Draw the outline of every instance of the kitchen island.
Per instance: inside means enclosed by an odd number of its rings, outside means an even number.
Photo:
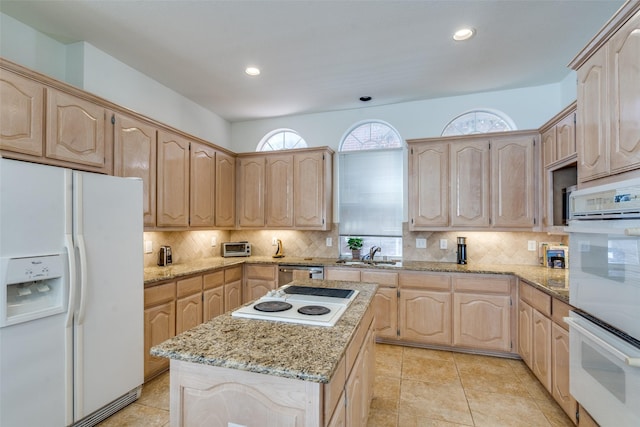
[[[228,312],[152,348],[150,354],[171,359],[170,390],[170,417],[172,426],[220,425],[226,427],[231,423],[240,426],[314,426],[337,425],[365,425],[372,393],[374,359],[373,308],[372,301],[377,289],[377,284],[308,279],[293,281],[295,285],[359,290],[358,295],[334,327],[312,326],[232,317]]]

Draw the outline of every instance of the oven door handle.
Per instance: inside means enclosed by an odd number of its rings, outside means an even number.
[[[581,333],[596,343],[611,354],[631,367],[640,367],[640,358],[636,357],[631,357],[629,356],[601,338],[597,336],[582,326],[576,318],[564,317],[563,320]]]

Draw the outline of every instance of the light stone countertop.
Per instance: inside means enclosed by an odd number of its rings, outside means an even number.
[[[242,258],[226,258],[218,257],[202,259],[166,267],[148,267],[144,269],[145,288],[160,282],[224,267],[246,263],[317,265],[329,267],[379,269],[390,271],[420,271],[462,273],[501,274],[514,275],[546,293],[567,303],[569,302],[569,276],[568,269],[550,269],[542,266],[506,264],[502,265],[492,264],[475,264],[459,265],[455,263],[420,261],[404,261],[401,267],[395,267],[383,264],[379,265],[348,265],[336,263],[336,258],[302,258],[288,257],[276,259],[268,256],[260,257],[251,257]]]
[[[303,325],[272,321],[231,317],[230,311],[151,348],[151,355],[196,363],[260,373],[313,382],[328,383],[372,300],[377,288],[377,284],[308,279],[293,281],[294,285],[302,285],[348,289],[357,289],[359,293],[347,310],[333,327]]]

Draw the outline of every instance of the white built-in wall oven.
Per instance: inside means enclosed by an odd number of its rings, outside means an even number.
[[[569,281],[570,303],[575,309],[566,320],[570,328],[570,392],[601,426],[640,426],[640,178],[575,191],[570,195],[571,215],[567,230],[569,234]]]

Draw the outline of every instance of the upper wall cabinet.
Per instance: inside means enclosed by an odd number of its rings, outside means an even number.
[[[111,172],[111,138],[107,139],[105,134],[106,114],[106,108],[54,89],[47,88],[47,119],[45,149],[46,157],[57,160],[90,166],[104,172]]]
[[[317,230],[327,230],[331,228],[332,192],[332,151],[327,148],[322,148],[246,154],[239,157],[237,175],[238,227],[243,228],[287,228]]]
[[[190,180],[189,170],[190,158],[189,141],[177,135],[163,131],[158,131],[157,169],[157,227],[185,227],[189,226]]]
[[[502,134],[482,135],[463,137],[417,140],[409,141],[410,150],[409,193],[410,230],[477,228],[531,229],[535,226],[536,198],[536,150],[537,132],[507,132]]]
[[[190,159],[190,220],[189,222],[191,227],[206,227],[211,228],[215,226],[216,172],[216,150],[211,146],[199,143],[193,142],[191,146]]]
[[[156,223],[156,166],[157,128],[148,123],[122,114],[115,114],[113,118],[114,124],[114,175],[124,177],[140,177],[143,182],[143,203],[144,223],[145,227],[154,227]]]
[[[43,156],[43,117],[44,87],[40,84],[4,69],[0,69],[0,149],[32,156]]]
[[[549,167],[558,162],[562,162],[575,156],[576,152],[575,124],[576,120],[576,104],[573,103],[566,108],[543,126],[540,128],[542,149],[542,167]]]
[[[215,197],[215,226],[219,228],[234,228],[236,220],[236,212],[235,193],[236,183],[235,157],[219,151],[216,154]]]
[[[572,62],[569,66],[577,71],[578,79],[577,102],[577,127],[578,177],[580,183],[638,169],[640,168],[640,106],[640,87],[637,83],[640,79],[640,2],[628,2],[618,12]]]

